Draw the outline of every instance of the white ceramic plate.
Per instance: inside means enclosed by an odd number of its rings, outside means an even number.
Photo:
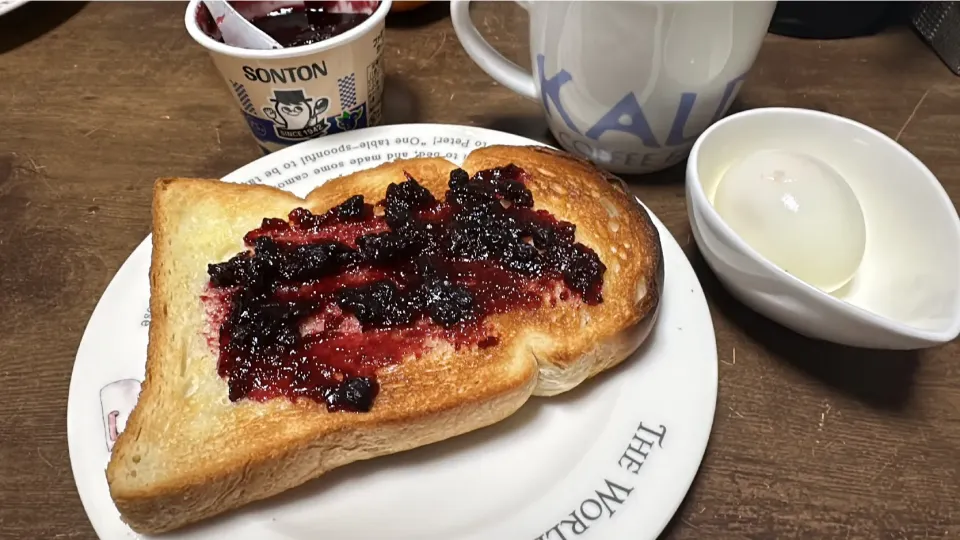
[[[3,15],[23,5],[27,4],[29,0],[0,0],[0,15]]]
[[[623,365],[562,396],[532,399],[514,415],[496,426],[408,452],[343,467],[286,494],[177,533],[166,538],[264,540],[332,538],[340,539],[471,540],[653,539],[662,531],[683,499],[701,462],[712,426],[717,392],[717,354],[712,322],[700,284],[681,249],[659,220],[653,217],[662,237],[666,279],[659,321],[646,344]],[[77,354],[69,393],[68,436],[73,473],[84,507],[99,536],[105,540],[139,538],[123,524],[109,495],[104,473],[112,441],[134,406],[144,371],[147,344],[150,248],[149,237],[130,255],[104,293],[89,322]],[[485,129],[439,125],[409,125],[372,128],[313,140],[262,158],[223,178],[233,182],[259,181],[282,187],[302,196],[326,180],[392,159],[431,153],[460,163],[470,150],[490,144],[537,145],[535,141]]]

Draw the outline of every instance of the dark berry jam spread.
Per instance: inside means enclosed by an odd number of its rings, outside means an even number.
[[[251,22],[261,30],[285,47],[303,46],[326,40],[346,32],[358,26],[370,17],[370,13],[364,12],[349,13],[339,12],[336,9],[338,2],[332,1],[304,1],[302,7],[289,7],[276,10],[264,16],[253,18]]]
[[[591,306],[602,302],[601,292],[605,267],[594,251],[575,241],[575,225],[557,220],[545,211],[533,209],[533,196],[525,184],[526,173],[514,165],[479,172],[472,178],[462,169],[452,171],[446,196],[440,201],[412,177],[387,187],[385,199],[373,205],[356,195],[320,216],[300,207],[290,213],[287,221],[269,218],[243,238],[249,249],[222,263],[209,265],[210,289],[204,299],[217,303],[207,314],[220,331],[214,338],[219,348],[219,374],[228,381],[230,399],[306,398],[326,403],[329,410],[369,411],[378,390],[377,369],[400,362],[405,356],[422,354],[432,340],[444,340],[456,346],[494,347],[499,341],[483,324],[488,315],[538,307],[548,300],[575,298]]]

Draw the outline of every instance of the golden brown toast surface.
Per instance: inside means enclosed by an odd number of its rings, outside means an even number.
[[[408,173],[437,196],[444,194],[453,164],[439,159],[415,159],[389,163],[325,183],[303,199],[271,187],[230,184],[212,180],[170,179],[158,181],[155,188],[151,288],[151,322],[146,376],[139,400],[114,449],[107,471],[111,494],[125,521],[135,530],[147,533],[166,531],[287,490],[341,465],[428,444],[489,425],[510,415],[533,394],[550,395],[569,390],[587,378],[623,361],[646,338],[656,314],[664,276],[658,234],[650,219],[616,179],[579,160],[545,148],[496,146],[474,151],[463,166],[469,173],[513,163],[527,172],[536,207],[577,225],[577,240],[595,251],[606,266],[602,304],[564,303],[536,310],[493,315],[487,320],[499,330],[499,342],[495,347],[458,350],[441,341],[427,353],[379,371],[380,392],[368,413],[331,413],[315,402],[274,399],[264,402],[227,400],[227,383],[216,374],[217,358],[208,338],[212,330],[201,297],[208,280],[207,263],[223,261],[244,249],[242,238],[266,217],[285,218],[292,209],[303,206],[319,214],[359,193],[372,202],[383,198],[386,187]]]

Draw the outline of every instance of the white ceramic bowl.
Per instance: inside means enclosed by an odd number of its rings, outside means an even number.
[[[803,335],[852,346],[891,349],[917,349],[952,341],[960,332],[960,221],[953,203],[933,174],[918,159],[893,140],[870,127],[842,117],[810,110],[786,108],[764,108],[734,114],[709,127],[693,145],[686,171],[686,189],[688,212],[694,237],[706,261],[729,291],[752,309]],[[713,193],[726,168],[752,151],[773,148],[789,149],[810,154],[830,163],[847,181],[860,201],[866,224],[867,242],[863,261],[851,282],[830,295],[783,271],[750,247],[728,226],[712,206]]]

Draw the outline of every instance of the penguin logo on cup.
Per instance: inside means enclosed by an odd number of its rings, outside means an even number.
[[[271,106],[262,107],[264,114],[274,122],[274,127],[278,136],[287,139],[305,139],[326,133],[329,126],[323,116],[329,106],[329,98],[323,97],[316,99],[306,96],[303,90],[274,90],[274,95],[270,100]]]

